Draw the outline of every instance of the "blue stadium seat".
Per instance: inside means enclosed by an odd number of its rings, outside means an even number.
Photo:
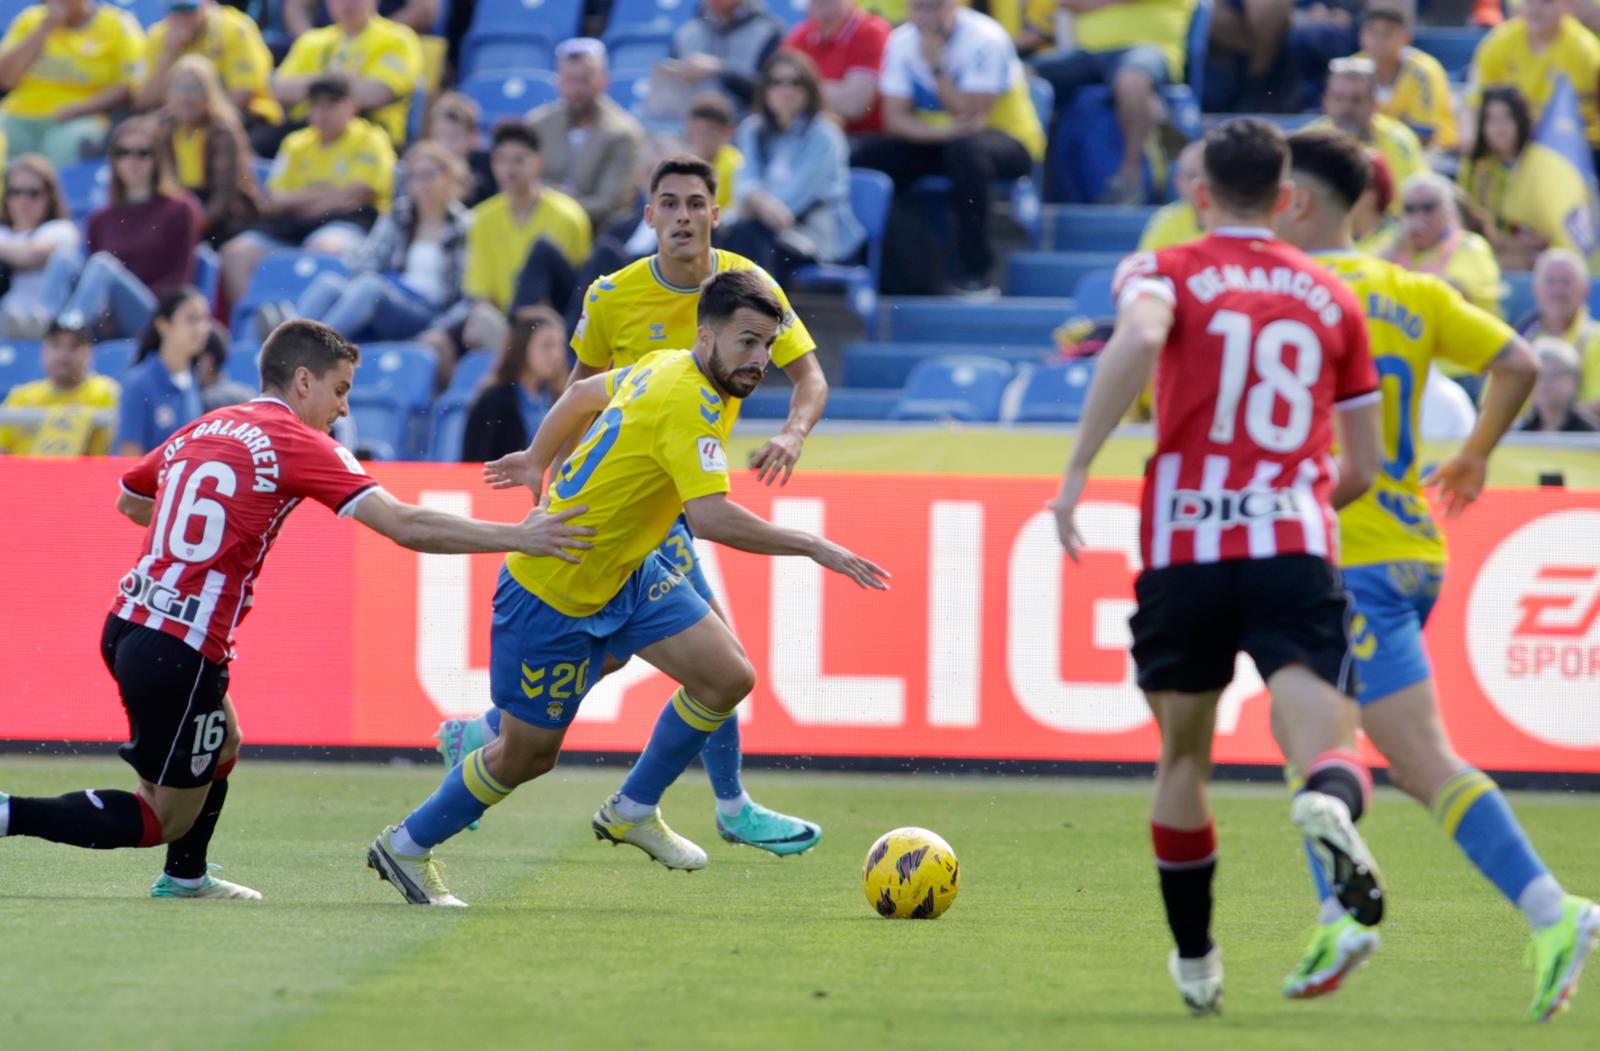
[[[462,457],[463,437],[469,406],[467,402],[447,395],[435,404],[431,413],[431,431],[427,459],[436,462],[460,462]]]
[[[790,27],[795,26],[806,17],[809,0],[768,0],[767,7],[770,12]]]
[[[900,398],[900,390],[864,390],[844,388],[830,390],[829,398],[823,414],[824,419],[840,421],[873,421],[886,420]]]
[[[1080,419],[1089,385],[1094,371],[1094,358],[1086,358],[1065,362],[1058,362],[1033,368],[1026,378],[1011,422],[1025,423],[1032,422],[1074,423]]]
[[[441,399],[462,400],[470,402],[485,379],[494,368],[499,357],[499,352],[490,348],[478,348],[469,351],[458,360]]]
[[[256,309],[266,303],[297,299],[314,278],[324,272],[348,274],[348,267],[339,256],[293,249],[274,250],[265,257],[254,272],[243,300],[234,307],[230,320],[230,330],[236,338],[253,335],[248,329]]]
[[[1109,85],[1095,84],[1079,90],[1054,130],[1047,159],[1049,200],[1094,202],[1120,165],[1123,147],[1121,132],[1114,115]],[[1204,133],[1199,101],[1204,97],[1205,67],[1214,0],[1198,0],[1187,31],[1185,46],[1185,82],[1158,89],[1173,126],[1190,141]],[[1156,184],[1146,165],[1146,189],[1154,198],[1165,199],[1169,187]]]
[[[380,397],[352,393],[350,400],[350,414],[356,430],[355,446],[358,454],[365,452],[375,460],[390,461],[401,459],[404,455],[408,422],[407,414],[392,402]]]
[[[605,38],[609,41],[612,37],[624,33],[663,33],[670,35],[680,25],[695,18],[699,0],[615,0],[611,7],[605,31]]]
[[[6,341],[0,343],[0,398],[14,386],[45,378],[40,353],[40,344],[36,342]]]
[[[922,361],[911,371],[902,398],[890,413],[890,418],[898,420],[936,420],[951,419],[966,422],[992,422],[998,420],[1003,396],[1013,373],[1011,364],[994,358],[971,355],[953,355]]]
[[[894,342],[963,343],[984,347],[1030,346],[1042,354],[1051,348],[1053,330],[1074,311],[1072,301],[1066,298],[1036,299],[1007,298],[987,303],[973,303],[945,297],[913,297],[890,299],[888,311],[888,339]]]
[[[491,127],[501,118],[520,119],[530,110],[558,97],[553,74],[547,71],[525,69],[512,72],[508,71],[475,75],[464,80],[458,87],[460,91],[477,101],[482,111],[484,127]]]
[[[549,71],[554,69],[556,39],[552,39],[542,26],[475,22],[460,44],[462,78],[476,78],[494,74],[523,73],[530,71]]]
[[[236,342],[229,347],[229,355],[224,365],[224,373],[227,378],[256,391],[260,391],[259,366],[260,343],[252,342]]]
[[[409,413],[421,413],[426,411],[432,399],[437,368],[435,357],[429,349],[419,344],[398,342],[388,343],[375,342],[362,345],[362,362],[356,372],[353,391],[368,399],[379,398],[388,400]]]
[[[99,342],[93,348],[93,369],[98,373],[118,380],[132,363],[137,347],[137,341],[133,339],[119,339]]]
[[[1520,271],[1504,271],[1501,277],[1501,314],[1511,324],[1515,325],[1526,315],[1535,310],[1535,302],[1532,289],[1533,277],[1532,272]]]
[[[196,247],[193,283],[213,304],[217,300],[221,270],[219,255],[211,245],[203,241]]]
[[[820,286],[845,289],[850,308],[861,318],[869,334],[876,332],[878,313],[878,291],[887,223],[893,198],[893,184],[887,175],[874,170],[850,169],[850,198],[852,210],[867,232],[865,264],[815,264],[800,268],[791,276],[790,285],[796,287]]]
[[[1413,46],[1431,55],[1439,61],[1451,79],[1456,81],[1465,80],[1474,52],[1487,30],[1473,26],[1456,27],[1417,25],[1414,30]]]
[[[882,343],[860,342],[845,345],[842,351],[842,387],[830,391],[829,412],[838,394],[854,391],[864,395],[882,390],[898,391],[904,387],[911,372],[920,362],[949,354],[957,348],[947,343]],[[985,345],[983,355],[1019,365],[1036,361],[1049,352],[1049,348],[1029,343],[1010,347]]]
[[[475,0],[472,16],[472,26],[537,26],[548,39],[559,41],[578,35],[586,0]]]
[[[1116,307],[1112,294],[1113,268],[1088,272],[1079,278],[1073,295],[1077,315],[1093,318],[1111,317],[1115,315]]]
[[[651,71],[648,67],[642,67],[630,64],[626,67],[620,67],[612,69],[607,93],[618,105],[635,114],[642,113],[649,90]]]
[[[1052,225],[1051,246],[1056,250],[1091,251],[1133,251],[1156,208],[1144,206],[1123,207],[1094,205],[1063,205],[1056,209]]]
[[[1318,112],[1300,112],[1294,113],[1207,113],[1204,118],[1205,127],[1209,129],[1225,121],[1242,117],[1248,117],[1274,124],[1287,134],[1301,129],[1320,117]]]
[[[643,69],[648,80],[648,70],[657,62],[669,56],[671,45],[671,33],[647,31],[643,32],[625,32],[607,36],[606,41],[609,61],[614,69]]]
[[[96,208],[103,206],[108,201],[110,173],[108,165],[101,159],[65,166],[58,173],[68,210],[74,218],[81,222]]]
[[[740,418],[750,420],[781,420],[787,417],[791,396],[791,389],[786,386],[773,386],[762,389],[758,389],[742,401]]]
[[[1011,296],[1063,296],[1071,293],[1084,274],[1117,266],[1123,257],[1121,252],[1015,252],[1008,257],[1006,291]]]

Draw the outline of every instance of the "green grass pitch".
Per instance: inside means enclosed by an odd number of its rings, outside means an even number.
[[[596,843],[587,822],[620,772],[568,767],[523,790],[441,851],[449,884],[472,909],[409,908],[363,864],[372,836],[431,790],[440,768],[243,762],[211,858],[268,898],[262,903],[152,901],[145,896],[161,862],[158,852],[89,853],[16,838],[0,841],[0,1048],[34,1051],[375,1048],[474,1051],[495,1048],[1169,1048],[1504,1049],[1600,1047],[1600,992],[1593,988],[1547,1028],[1521,1022],[1532,979],[1522,968],[1525,927],[1407,799],[1384,791],[1365,827],[1388,878],[1392,901],[1383,950],[1332,999],[1307,1004],[1282,1001],[1276,987],[1300,951],[1314,909],[1281,789],[1225,785],[1214,792],[1222,857],[1216,930],[1229,976],[1224,1017],[1190,1020],[1163,970],[1168,947],[1145,828],[1148,783],[992,777],[751,774],[750,786],[765,803],[819,820],[827,835],[813,854],[782,860],[716,840],[706,782],[696,769],[666,798],[668,820],[708,848],[712,863],[700,874],[667,873],[633,849]],[[960,855],[963,891],[950,912],[937,922],[884,922],[869,909],[858,883],[862,854],[879,833],[901,824],[923,824],[943,834]],[[1600,891],[1600,797],[1515,793],[1513,801],[1548,861],[1575,891]],[[126,769],[112,760],[0,759],[0,788],[30,795],[127,784]]]

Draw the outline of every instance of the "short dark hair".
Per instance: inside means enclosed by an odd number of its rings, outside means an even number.
[[[716,172],[713,166],[701,158],[687,154],[680,154],[665,158],[657,165],[652,174],[649,187],[651,197],[655,194],[660,183],[666,177],[672,175],[682,175],[701,178],[706,185],[710,195],[714,200],[718,190],[718,181]]]
[[[733,127],[736,122],[736,113],[732,103],[724,95],[714,92],[703,92],[691,98],[687,116],[691,120],[703,120],[725,127]]]
[[[281,323],[269,336],[259,352],[259,372],[263,390],[282,390],[286,388],[299,368],[305,368],[319,378],[340,361],[349,361],[353,367],[360,364],[360,349],[329,326],[306,319],[296,319]]]
[[[94,342],[86,319],[80,311],[68,311],[52,319],[44,335],[46,341],[65,337],[78,344],[87,344]]]
[[[322,100],[334,102],[341,102],[351,97],[352,91],[349,79],[345,74],[338,72],[330,72],[317,75],[306,88],[308,101]]]
[[[1330,128],[1300,130],[1288,138],[1292,170],[1315,178],[1330,190],[1346,210],[1350,209],[1365,191],[1372,176],[1372,163],[1364,146],[1350,134]]]
[[[1204,137],[1203,167],[1209,193],[1222,205],[1247,214],[1269,213],[1277,199],[1288,154],[1284,132],[1274,124],[1255,118],[1236,118],[1216,125]]]
[[[524,121],[510,120],[495,124],[492,133],[492,149],[496,149],[506,143],[516,143],[524,146],[534,153],[541,152],[541,141],[538,132]]]
[[[707,325],[728,321],[739,308],[749,309],[780,323],[787,314],[770,281],[762,272],[754,270],[729,270],[714,274],[702,285],[697,311],[697,324]]]

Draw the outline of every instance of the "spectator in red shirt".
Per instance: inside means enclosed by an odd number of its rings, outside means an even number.
[[[204,217],[199,202],[179,185],[169,150],[160,142],[158,125],[150,117],[136,116],[121,122],[112,133],[108,151],[111,165],[109,204],[90,213],[87,225],[88,262],[79,268],[79,256],[57,252],[46,266],[41,302],[51,314],[81,313],[83,326],[108,338],[136,336],[155,315],[158,297],[189,284]]]
[[[822,76],[825,109],[842,121],[847,135],[875,134],[883,130],[878,102],[878,82],[885,46],[892,27],[877,15],[861,11],[853,0],[810,0],[807,18],[795,26],[784,40],[783,48],[802,52],[812,59]]]

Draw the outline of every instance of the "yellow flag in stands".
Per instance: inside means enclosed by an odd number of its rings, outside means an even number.
[[[1597,178],[1576,93],[1565,76],[1559,78],[1540,122],[1509,178],[1504,200],[1504,216],[1509,223],[1535,231],[1553,244],[1571,248],[1588,257],[1595,248],[1594,205]]]

